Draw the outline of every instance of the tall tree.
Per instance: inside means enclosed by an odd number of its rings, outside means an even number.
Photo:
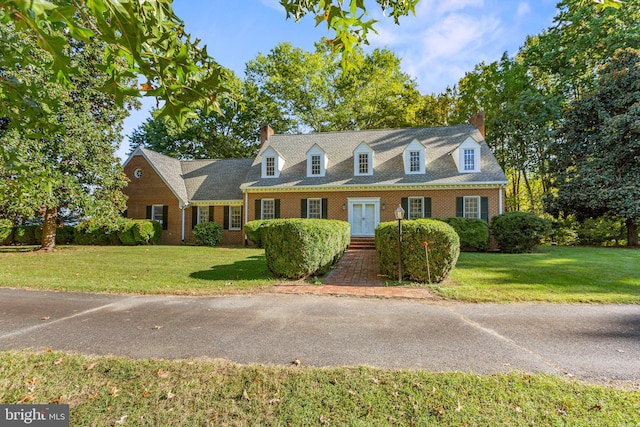
[[[39,215],[44,217],[42,249],[49,250],[54,247],[58,212],[64,208],[108,222],[118,216],[124,207],[125,198],[121,191],[126,184],[126,177],[114,154],[120,135],[123,119],[129,114],[124,106],[118,106],[112,96],[96,90],[96,86],[104,82],[105,77],[101,70],[102,45],[92,42],[69,42],[66,54],[70,59],[69,65],[76,70],[70,78],[73,89],[48,80],[46,65],[37,67],[38,59],[45,65],[48,54],[38,48],[34,38],[0,23],[1,38],[12,42],[12,49],[29,53],[34,59],[32,64],[14,71],[2,70],[3,76],[8,79],[19,78],[30,86],[39,87],[39,91],[33,93],[36,102],[48,98],[57,100],[46,118],[48,125],[39,131],[39,137],[30,137],[27,132],[19,132],[17,126],[27,129],[30,118],[12,118],[17,127],[11,127],[0,136],[4,154],[14,158],[0,165],[2,200],[3,210],[29,219]]]
[[[548,197],[549,210],[555,213],[575,214],[579,218],[596,217],[606,213],[625,218],[628,232],[628,245],[638,246],[638,233],[637,226],[640,221],[640,106],[640,50],[628,48],[614,52],[614,56],[601,68],[595,90],[572,102],[566,114],[560,138],[552,147],[553,161],[551,165],[557,191]]]

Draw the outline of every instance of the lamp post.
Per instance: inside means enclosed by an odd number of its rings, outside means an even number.
[[[405,211],[400,204],[394,212],[395,217],[398,221],[398,259],[399,263],[398,268],[398,276],[399,284],[403,283],[402,282],[402,245],[401,247],[402,241],[402,221],[404,217]]]

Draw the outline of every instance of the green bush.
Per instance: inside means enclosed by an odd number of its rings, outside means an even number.
[[[508,253],[519,253],[530,252],[551,234],[551,221],[526,212],[520,212],[514,211],[495,216],[491,221],[491,225],[495,239],[503,252]]]
[[[114,245],[120,245],[120,240],[118,237],[118,232],[111,227],[100,225],[91,221],[86,221],[76,225],[75,236],[75,243],[79,245],[95,245],[99,246]]]
[[[488,223],[481,219],[455,217],[442,220],[454,228],[459,236],[461,250],[466,251],[486,251],[489,247],[489,243],[490,235]]]
[[[40,243],[36,238],[36,229],[41,226],[33,225],[28,225],[24,226],[15,227],[14,232],[13,240],[15,244],[22,245],[36,245]]]
[[[216,246],[222,239],[222,227],[218,224],[211,221],[198,224],[194,227],[193,232],[195,238],[197,243],[202,244],[208,246]]]
[[[5,219],[0,219],[0,245],[5,245],[3,246],[10,245],[13,241],[13,236],[14,230],[12,221]]]
[[[578,223],[571,217],[563,220],[553,220],[551,223],[551,234],[549,237],[549,243],[562,246],[573,246],[579,244],[577,229]]]
[[[402,246],[402,266],[403,278],[408,278],[415,281],[437,283],[442,282],[456,265],[460,251],[460,239],[453,227],[441,221],[432,219],[418,219],[409,221],[403,221]],[[398,227],[397,220],[380,224],[376,229],[375,235],[378,264],[382,274],[395,278],[398,274]],[[429,243],[425,248],[424,242]]]
[[[57,228],[56,233],[55,241],[57,245],[65,245],[70,244],[74,242],[75,232],[75,227],[71,226],[64,225]]]
[[[606,216],[596,218],[591,218],[585,219],[582,223],[577,226],[577,231],[578,239],[581,245],[596,246],[616,246],[626,244],[626,229],[625,220],[616,217]]]
[[[266,224],[270,220],[255,220],[247,222],[244,226],[244,230],[247,238],[255,244],[255,246],[261,248],[262,246],[262,235],[261,237],[262,230],[262,226]]]
[[[263,224],[261,228],[261,238],[265,251],[268,267],[274,275],[293,279],[297,279],[326,273],[345,251],[350,241],[350,226],[346,221],[315,219],[275,219]]]
[[[117,235],[122,245],[129,246],[134,246],[140,244],[138,239],[136,237],[135,229],[137,225],[134,220],[125,220],[122,225],[117,232]]]

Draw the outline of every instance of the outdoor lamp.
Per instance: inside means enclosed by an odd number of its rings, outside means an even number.
[[[398,263],[399,261],[398,268],[398,280],[400,285],[402,282],[402,245],[401,247],[402,239],[402,221],[404,217],[405,211],[400,204],[394,212],[394,216],[398,221]]]

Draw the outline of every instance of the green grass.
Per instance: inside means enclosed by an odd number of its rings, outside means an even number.
[[[413,370],[390,371],[363,367],[321,368],[261,366],[239,366],[225,362],[200,359],[179,361],[141,360],[74,355],[56,352],[41,353],[6,351],[0,353],[0,403],[70,404],[72,426],[151,425],[200,426],[205,425],[247,426],[254,425],[351,425],[491,426],[508,425],[636,426],[640,421],[640,392],[588,384],[555,376],[518,373],[485,376],[459,373],[431,373]]]
[[[583,302],[588,303],[640,303],[640,249],[572,247],[541,247],[537,253],[525,254],[479,253],[462,253],[457,264],[448,281],[433,287],[438,294],[446,298],[476,302],[504,302],[533,301],[563,303]]]
[[[110,247],[70,246],[57,249],[54,253],[20,252],[6,248],[0,254],[0,286],[36,289],[51,289],[67,291],[123,293],[201,295],[253,292],[270,287],[276,283],[267,268],[263,249],[218,248],[187,246],[116,246]]]

